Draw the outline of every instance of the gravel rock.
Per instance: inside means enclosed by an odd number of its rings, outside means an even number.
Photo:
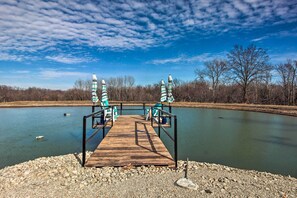
[[[193,190],[197,190],[198,186],[191,181],[191,180],[184,178],[179,178],[181,179],[177,180],[176,184],[181,187],[182,187]]]
[[[296,197],[297,193],[297,179],[293,177],[282,176],[269,173],[238,169],[215,164],[204,163],[189,161],[189,179],[199,186],[197,186],[197,191],[179,187],[174,183],[179,179],[184,177],[184,161],[178,161],[178,166],[177,170],[164,167],[147,166],[133,167],[123,167],[115,168],[111,167],[97,168],[83,168],[73,153],[67,155],[52,157],[44,157],[12,166],[6,167],[0,170],[0,197],[103,197],[202,197],[288,197]],[[81,154],[77,156],[81,159]],[[90,154],[91,153],[87,153],[87,158]]]

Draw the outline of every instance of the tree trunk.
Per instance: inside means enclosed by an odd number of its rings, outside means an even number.
[[[247,86],[243,86],[242,90],[243,92],[242,97],[242,101],[243,103],[247,103],[247,96],[246,98],[247,92]]]

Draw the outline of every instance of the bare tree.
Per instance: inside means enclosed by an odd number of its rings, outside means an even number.
[[[79,79],[75,81],[74,85],[74,89],[76,89],[83,90],[84,88],[84,84],[83,80]]]
[[[228,62],[230,73],[235,81],[241,86],[242,92],[242,102],[247,103],[247,92],[250,84],[258,78],[260,78],[268,71],[272,69],[268,63],[269,57],[265,50],[261,48],[257,48],[255,45],[251,45],[246,48],[236,45],[233,50],[232,50],[227,54]]]
[[[276,66],[276,70],[279,74],[281,78],[281,82],[283,89],[283,93],[285,101],[288,105],[293,104],[291,105],[295,105],[295,93],[296,83],[297,65],[297,61],[287,60],[287,62],[283,64],[280,64]]]
[[[125,76],[126,85],[129,87],[133,87],[135,83],[135,78],[132,76]]]
[[[175,78],[173,80],[173,87],[177,87],[182,85],[183,83],[183,81],[181,79]]]
[[[205,67],[203,70],[196,69],[195,71],[196,77],[203,81],[204,80],[206,79],[210,81],[211,85],[212,93],[212,98],[213,102],[217,102],[217,93],[219,86],[222,82],[225,74],[227,70],[227,64],[225,60],[217,59],[213,59],[215,60],[209,61],[204,63]]]

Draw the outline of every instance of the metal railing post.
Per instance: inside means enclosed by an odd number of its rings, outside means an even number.
[[[170,115],[172,113],[172,108],[169,102],[169,111]],[[170,116],[169,119],[169,123],[171,127],[172,121],[172,117]]]
[[[111,124],[112,128],[114,124],[114,106],[112,106],[112,126]]]
[[[120,115],[122,115],[122,107],[123,107],[122,103],[120,103]]]
[[[150,114],[151,123],[152,128],[153,126],[153,112],[152,114],[153,110],[153,107],[151,107],[151,112],[150,110],[151,116]]]
[[[92,129],[94,126],[94,122],[95,120],[94,115],[92,115]],[[96,106],[92,105],[92,113],[96,112],[95,111],[95,107]]]
[[[177,118],[178,117],[174,116],[174,152],[175,158],[174,156],[175,160],[175,166],[177,169],[178,154],[177,147],[178,149],[177,144]]]
[[[145,111],[145,103],[143,103],[143,107],[144,115],[144,117],[146,112]]]
[[[105,136],[105,121],[106,123],[105,118],[105,111],[103,111],[103,129],[102,127],[103,131],[102,130],[103,134],[103,140]]]
[[[158,109],[158,135],[160,138],[160,111]]]
[[[83,168],[85,164],[86,152],[86,116],[84,116],[83,119],[83,130],[82,145],[82,166]]]

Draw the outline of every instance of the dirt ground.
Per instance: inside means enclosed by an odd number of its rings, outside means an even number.
[[[122,167],[115,168],[111,167],[97,168],[82,168],[74,154],[69,154],[60,156],[39,158],[34,160],[11,166],[0,169],[0,197],[88,197],[149,197],[179,197],[183,198],[188,197],[266,197],[294,198],[297,194],[297,179],[289,176],[284,176],[263,172],[233,168],[221,165],[190,161],[188,176],[194,183],[198,185],[196,190],[193,190],[180,187],[176,184],[177,180],[184,177],[184,166],[185,162],[179,161],[177,170],[164,167]]]

